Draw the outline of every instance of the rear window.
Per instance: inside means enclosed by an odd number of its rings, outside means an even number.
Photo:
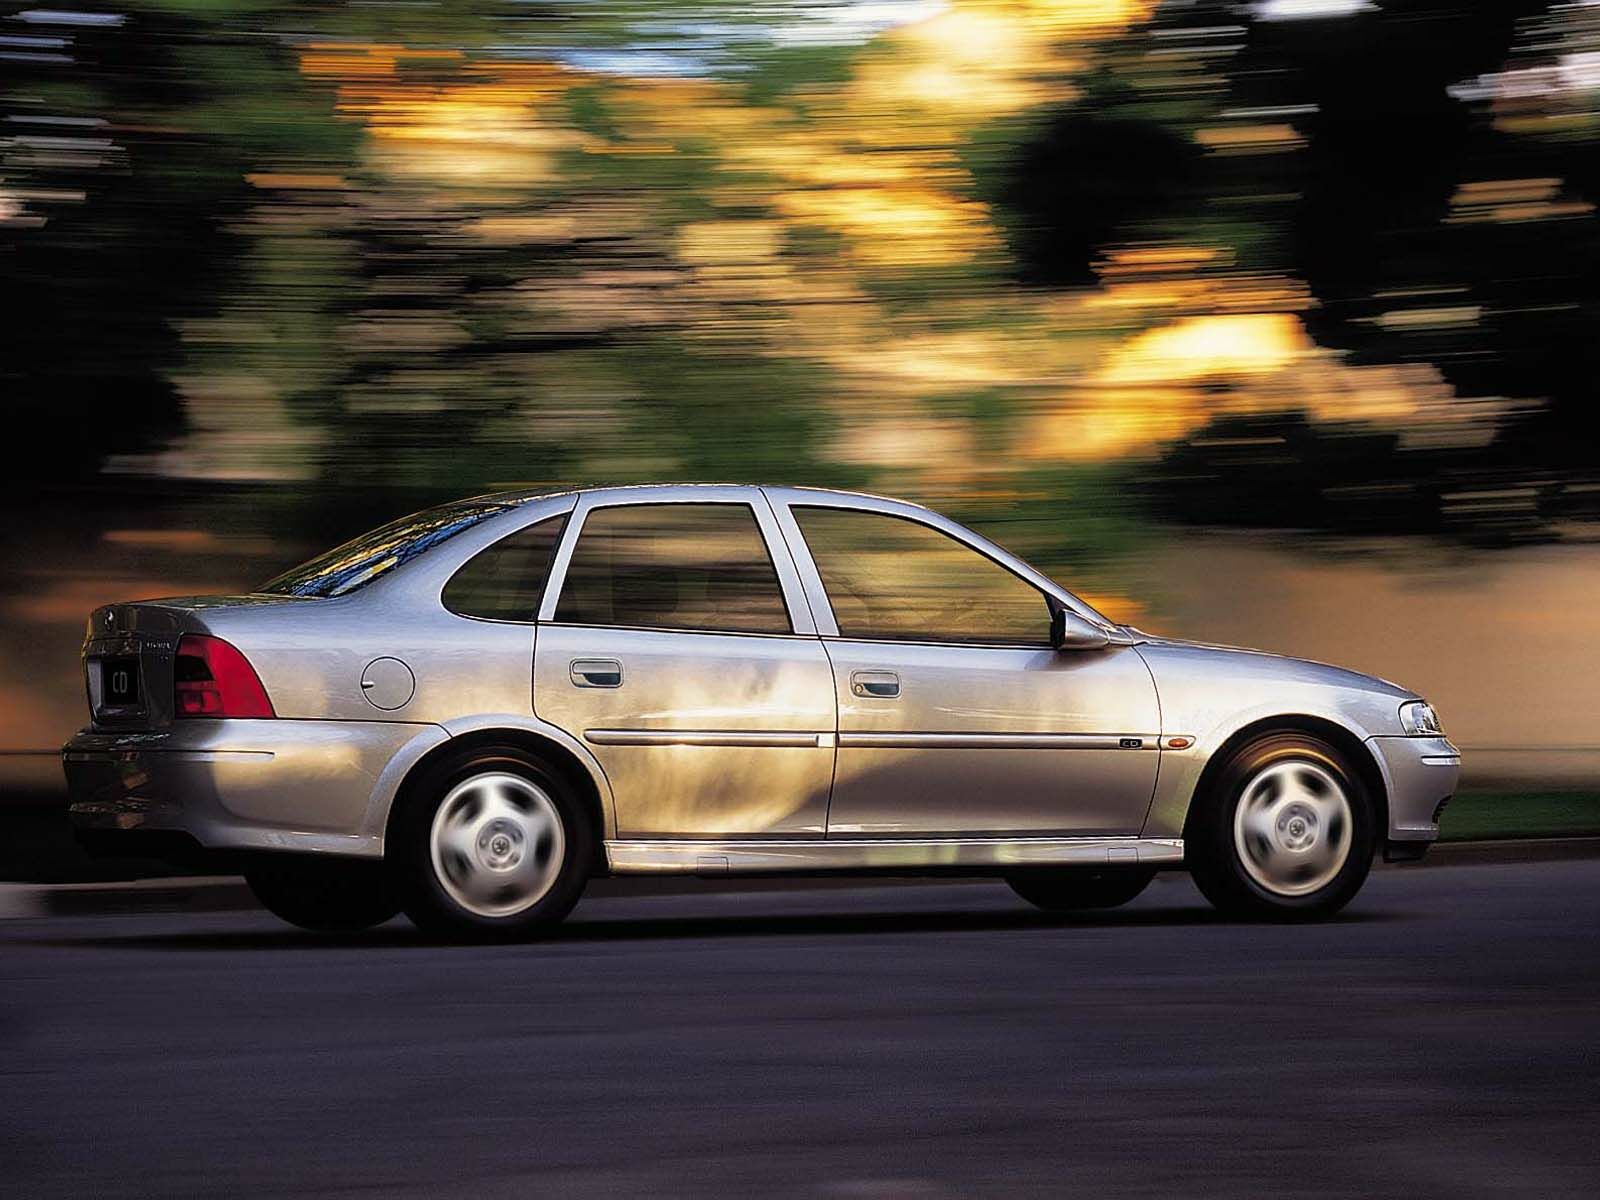
[[[350,593],[484,520],[508,511],[507,504],[478,501],[463,501],[444,505],[396,520],[349,541],[266,582],[257,591],[272,594],[330,598]]]

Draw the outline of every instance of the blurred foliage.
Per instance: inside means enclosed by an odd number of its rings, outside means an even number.
[[[1575,790],[1571,791],[1513,791],[1509,792],[1467,791],[1456,796],[1441,818],[1440,835],[1444,841],[1464,841],[1509,838],[1600,836],[1600,792]]]
[[[1595,417],[1600,10],[1580,4],[1141,3],[1137,0],[966,0],[880,4],[587,2],[376,4],[130,0],[85,12],[13,9],[0,22],[5,137],[0,149],[0,232],[6,294],[0,370],[13,415],[31,434],[7,474],[14,488],[93,475],[265,483],[312,529],[501,485],[650,478],[754,478],[871,487],[937,503],[1074,580],[1113,560],[1149,515],[1227,523],[1456,532],[1497,541],[1547,535],[1599,514]]]

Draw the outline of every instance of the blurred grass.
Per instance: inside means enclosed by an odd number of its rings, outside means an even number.
[[[1506,838],[1600,835],[1600,791],[1557,791],[1539,792],[1470,791],[1457,794],[1441,818],[1441,841],[1465,841]]]

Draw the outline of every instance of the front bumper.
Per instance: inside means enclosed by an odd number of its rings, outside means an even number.
[[[1456,790],[1461,762],[1459,750],[1445,737],[1376,736],[1368,740],[1384,776],[1389,803],[1386,856],[1393,858],[1420,857],[1421,849],[1439,837],[1439,815]]]
[[[397,763],[410,756],[400,752],[415,743],[436,744],[449,736],[436,726],[397,723],[278,720],[183,721],[166,730],[143,732],[80,731],[62,750],[73,825],[103,847],[115,844],[113,834],[128,834],[131,848],[153,832],[184,835],[208,850],[280,850],[371,857],[382,855],[382,825]]]

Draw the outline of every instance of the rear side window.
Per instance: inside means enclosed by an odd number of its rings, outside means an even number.
[[[505,622],[533,622],[536,616],[553,554],[567,520],[564,514],[531,525],[485,548],[457,570],[443,590],[442,601],[446,608],[462,616]]]
[[[589,625],[755,633],[789,633],[791,628],[779,581],[752,509],[746,504],[655,504],[596,507],[586,518],[567,571],[555,617],[560,622]]]

